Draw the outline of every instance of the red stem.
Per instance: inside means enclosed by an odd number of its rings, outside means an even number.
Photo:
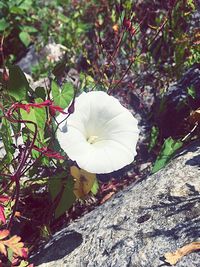
[[[12,225],[16,210],[18,205],[20,192],[20,179],[26,167],[26,162],[30,154],[35,142],[38,130],[37,128],[37,124],[31,121],[27,120],[18,120],[11,118],[12,112],[12,110],[14,106],[12,105],[6,114],[5,117],[8,121],[15,123],[25,123],[23,124],[29,123],[34,125],[35,130],[33,136],[32,142],[31,143],[29,147],[28,141],[25,148],[22,154],[22,156],[20,160],[20,162],[16,170],[13,175],[9,175],[15,183],[16,185],[14,196],[15,200],[15,202],[12,213],[8,224],[7,229],[10,229]]]

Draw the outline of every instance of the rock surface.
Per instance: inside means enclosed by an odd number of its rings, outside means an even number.
[[[133,267],[153,267],[170,266],[164,260],[164,254],[168,252],[172,252],[189,243],[195,241],[200,241],[200,167],[200,142],[195,142],[180,152],[164,169],[142,181],[130,186],[124,190],[118,193],[111,199],[69,226],[56,234],[32,259],[36,266],[45,267],[55,266],[76,267],[88,266],[91,267],[124,267],[128,266]],[[195,267],[200,266],[200,252],[193,252],[180,260],[175,267]]]
[[[39,58],[35,50],[34,44],[33,46],[32,44],[29,48],[27,53],[25,57],[23,57],[19,62],[18,60],[17,64],[23,71],[24,72],[28,74],[31,74],[31,67],[39,63]]]

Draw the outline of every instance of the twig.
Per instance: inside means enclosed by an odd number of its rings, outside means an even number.
[[[194,126],[190,132],[184,137],[183,137],[181,141],[183,142],[189,138],[191,134],[195,131],[199,124],[198,123],[197,121]]]

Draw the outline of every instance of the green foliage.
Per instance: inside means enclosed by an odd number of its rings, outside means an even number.
[[[9,95],[13,96],[17,101],[26,100],[29,88],[29,85],[27,80],[24,74],[21,69],[17,66],[10,66],[9,69],[9,80],[7,85],[7,89],[9,93]]]
[[[44,142],[44,133],[46,122],[47,117],[46,115],[46,111],[44,107],[40,107],[42,108],[30,108],[30,112],[28,112],[22,109],[20,109],[21,118],[26,121],[30,121],[35,123],[37,126],[38,134],[39,138],[42,143]],[[34,125],[31,123],[27,123],[27,128],[31,130],[32,133],[34,133],[35,129]],[[43,102],[43,100],[39,98],[35,98],[35,103],[39,103]],[[26,102],[22,102],[25,104],[26,104]]]
[[[0,18],[0,31],[2,32],[6,30],[6,29],[9,25],[9,23],[4,19],[6,18],[2,18],[1,20]]]
[[[39,218],[38,229],[45,225],[51,228],[49,221],[53,222],[71,208],[76,199],[74,192],[74,183],[77,178],[73,180],[69,173],[67,160],[63,161],[62,152],[57,142],[55,133],[57,126],[53,116],[59,112],[53,109],[53,105],[65,109],[74,97],[75,89],[71,83],[67,82],[60,85],[71,67],[78,68],[80,83],[75,90],[79,92],[93,90],[106,90],[118,89],[117,83],[132,71],[134,84],[125,84],[129,91],[129,87],[133,86],[130,90],[144,87],[152,80],[152,88],[157,88],[155,94],[161,95],[166,89],[171,81],[182,75],[184,69],[200,62],[200,52],[198,44],[199,32],[187,32],[192,12],[196,10],[194,1],[177,1],[177,5],[168,13],[168,7],[169,3],[164,1],[143,1],[139,3],[130,1],[97,0],[83,1],[65,1],[61,0],[49,1],[23,0],[1,0],[0,5],[0,35],[4,35],[4,41],[3,45],[5,60],[2,64],[8,66],[9,74],[9,81],[1,75],[0,84],[0,139],[3,143],[5,151],[5,156],[0,158],[0,172],[6,176],[0,176],[0,185],[4,188],[7,183],[9,189],[4,191],[12,196],[13,200],[10,204],[9,212],[5,209],[7,224],[15,204],[17,186],[13,181],[10,187],[8,181],[12,181],[13,170],[19,170],[20,196],[20,202],[19,209],[24,217],[35,222],[34,210],[27,210],[27,199],[30,198],[30,202],[40,197],[48,202],[51,197],[51,206],[47,205],[49,209],[41,212],[50,216]],[[47,58],[41,59],[39,65],[32,66],[33,78],[48,77],[52,80],[50,88],[39,87],[32,91],[22,70],[17,66],[9,65],[8,63],[21,58],[32,42],[38,53],[51,40],[67,47],[62,60],[56,64]],[[162,146],[162,130],[154,125],[151,130],[150,139],[148,147],[149,152],[159,154],[153,167],[152,173],[156,172],[165,166],[183,144],[178,138],[173,137],[167,138]],[[96,179],[91,189],[93,195],[97,194],[100,186]],[[188,95],[195,99],[196,93],[193,87],[188,87]],[[147,80],[139,78],[141,70],[150,74]],[[159,113],[166,109],[167,102],[161,100]],[[19,145],[14,140],[20,133],[23,137],[23,142]],[[27,120],[33,122],[37,125],[37,137],[33,140],[35,128],[32,123],[26,123]],[[166,23],[159,35],[156,34],[167,17]],[[11,106],[16,104],[20,105],[13,110],[8,110]],[[22,176],[27,181],[23,184],[21,180]],[[151,14],[146,16],[147,7]],[[81,192],[82,182],[78,185]],[[126,18],[128,26],[123,24]],[[29,146],[34,140],[34,147]],[[130,32],[135,29],[134,35]]]
[[[163,67],[165,70],[165,75],[169,74],[168,75],[170,79],[179,78],[184,69],[184,65],[186,65],[190,58],[192,54],[193,38],[194,33],[188,30],[188,25],[190,22],[192,13],[195,9],[194,1],[187,1],[181,0],[175,2],[171,12],[167,12],[169,10],[163,2],[152,3],[152,9],[158,10],[160,6],[160,12],[158,12],[156,16],[152,16],[143,24],[150,26],[145,29],[152,32],[158,29],[166,18],[166,24],[162,32],[156,39],[152,44],[150,49],[150,53],[151,61],[153,57],[153,59],[160,71],[163,71]],[[147,5],[144,0],[140,5],[141,9]],[[141,14],[144,14],[144,11],[141,11]]]
[[[156,160],[153,167],[152,172],[153,173],[155,173],[164,167],[169,161],[175,153],[176,151],[182,147],[183,143],[182,141],[178,140],[174,140],[174,139],[170,137],[166,139]]]
[[[50,38],[56,42],[65,45],[70,59],[74,53],[80,53],[82,49],[84,40],[83,36],[91,30],[91,23],[87,22],[83,19],[84,10],[88,8],[85,3],[81,3],[66,4],[66,1],[61,2],[59,0],[43,2],[35,0],[23,0],[19,1],[11,0],[2,0],[0,4],[0,34],[4,34],[5,40],[5,53],[7,49],[7,42],[13,51],[8,50],[8,54],[13,53],[15,59],[20,57],[17,56],[33,42],[38,38],[40,41],[36,48],[40,49],[48,42]],[[39,65],[38,68],[44,70],[44,65]],[[89,5],[92,5],[92,1]],[[15,42],[12,42],[13,38]]]
[[[76,199],[75,195],[73,191],[74,186],[74,182],[72,178],[70,176],[66,178],[66,173],[64,172],[65,173],[58,174],[52,177],[50,177],[49,182],[49,191],[51,195],[51,198],[55,206],[56,206],[55,211],[55,218],[57,218],[62,215],[72,206]]]
[[[42,87],[38,87],[35,89],[35,93],[37,97],[42,99],[44,101],[46,97],[46,92],[44,88]]]
[[[4,118],[2,120],[2,124],[0,130],[0,136],[3,142],[6,153],[4,160],[7,163],[11,163],[13,158],[14,149],[13,144],[13,140],[11,134],[11,126],[9,122]]]
[[[12,48],[12,50],[7,53],[13,53],[13,59],[18,56],[21,52],[21,50],[26,48],[34,40],[35,34],[37,31],[36,26],[35,28],[37,22],[32,15],[34,8],[36,8],[36,2],[38,1],[32,0],[22,0],[18,1],[12,0],[1,0],[0,7],[0,35],[4,34],[5,40],[5,46],[7,49],[7,41]]]
[[[65,83],[61,86],[63,87],[59,87],[55,81],[52,81],[52,85],[51,86],[54,103],[64,109],[68,106],[73,98],[74,94],[74,89],[72,84],[70,83]]]
[[[31,42],[31,38],[28,32],[21,31],[19,35],[19,37],[23,44],[27,47],[28,47]]]
[[[91,189],[92,194],[95,195],[98,193],[99,188],[99,184],[97,179],[95,179],[94,183]]]
[[[153,126],[151,130],[150,139],[148,150],[150,152],[155,146],[156,145],[159,133],[159,131],[158,127],[154,126]]]
[[[194,46],[190,46],[189,49],[190,47],[189,52],[190,52],[188,57],[184,64],[185,64],[185,66],[189,68],[190,67],[194,65],[195,64],[199,64],[200,62],[200,46],[198,45]]]
[[[187,92],[189,96],[191,96],[194,100],[196,97],[196,91],[194,87],[191,86],[187,88]]]

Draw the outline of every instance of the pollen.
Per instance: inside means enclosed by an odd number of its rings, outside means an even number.
[[[97,142],[98,138],[98,136],[93,136],[95,135],[91,136],[88,138],[87,137],[87,142],[91,143],[89,144],[95,144],[93,143]]]

